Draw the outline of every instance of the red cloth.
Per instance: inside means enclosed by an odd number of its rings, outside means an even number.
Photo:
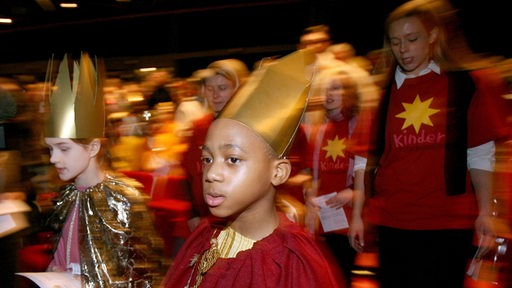
[[[503,95],[510,94],[508,87],[496,70],[491,68],[472,71],[471,74],[474,82],[477,88],[477,93],[473,98],[469,111],[469,147],[474,147],[485,143],[491,140],[504,141],[512,139],[512,126],[510,120],[506,120],[512,112],[512,100],[504,100]]]
[[[21,248],[18,252],[18,258],[19,264],[18,271],[23,272],[43,272],[47,269],[52,257],[53,249],[53,244],[34,244]]]
[[[362,107],[357,119],[357,123],[351,138],[349,140],[347,149],[351,155],[355,155],[366,158],[368,158],[368,151],[375,149],[374,145],[376,141],[375,137],[376,135],[375,131],[376,127],[375,123],[377,118],[377,111],[376,107],[370,107]]]
[[[296,175],[304,169],[307,168],[307,165],[304,153],[308,148],[308,141],[304,129],[298,129],[292,144],[289,152],[286,158],[290,160],[291,165],[292,169],[290,174],[290,178]],[[302,185],[293,185],[288,183],[284,183],[276,187],[278,192],[278,196],[289,195],[293,197],[298,200],[300,204],[305,204]]]
[[[315,126],[311,130],[311,137],[309,142],[307,162],[309,167],[312,168],[313,174],[315,174],[314,170],[317,169],[319,182],[318,192],[318,196],[340,191],[353,184],[353,175],[347,175],[350,169],[350,156],[346,150],[349,136],[349,121],[343,120],[341,121],[323,123]]]
[[[239,288],[246,287],[268,288],[283,287],[305,288],[318,287],[344,287],[341,280],[339,271],[335,263],[328,261],[321,247],[315,242],[296,224],[289,220],[282,214],[280,225],[272,234],[261,240],[256,242],[251,249],[238,253],[237,258],[219,259],[214,265],[203,277],[200,287],[215,287],[224,288],[235,287]],[[204,252],[210,247],[210,240],[216,229],[208,218],[203,220],[190,236],[180,250],[168,272],[164,281],[164,287],[185,287],[191,278],[190,287],[194,286],[197,267],[189,265],[195,256]]]
[[[188,188],[192,198],[193,208],[195,216],[203,217],[209,215],[209,210],[203,198],[202,177],[201,148],[204,143],[208,129],[214,119],[213,114],[209,113],[193,122],[193,133],[190,139],[188,148],[183,157],[183,167],[185,170],[187,176]]]
[[[439,229],[473,229],[478,206],[468,176],[466,193],[454,196],[447,196],[444,173],[446,126],[446,110],[448,95],[448,77],[444,74],[432,73],[406,80],[398,91],[395,84],[392,87],[389,108],[386,121],[386,147],[380,161],[380,166],[375,179],[375,196],[369,199],[366,214],[368,221],[377,224],[403,229],[418,229],[422,230]],[[480,71],[473,74],[477,90],[472,99],[468,113],[468,146],[473,147],[493,140],[505,138],[507,131],[505,121],[497,103],[503,94],[499,94],[500,88],[490,88],[497,83],[483,81],[479,78],[484,72]],[[423,114],[413,114],[419,111],[413,107],[426,109]],[[421,116],[415,121],[410,121],[414,115]]]
[[[339,192],[353,185],[353,164],[352,157],[347,150],[349,139],[349,121],[345,119],[340,121],[329,121],[325,123],[317,124],[310,127],[311,134],[308,147],[307,159],[308,167],[310,167],[313,175],[313,179],[318,179],[318,188],[317,197],[335,192]],[[348,218],[351,214],[351,207],[346,204],[343,208]],[[342,232],[346,235],[346,229]]]

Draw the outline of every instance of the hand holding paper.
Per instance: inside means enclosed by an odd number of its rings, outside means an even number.
[[[312,200],[319,206],[319,217],[324,231],[326,232],[348,228],[349,226],[344,209],[341,208],[339,209],[329,207],[326,203],[327,200],[336,195],[336,192],[332,192],[332,193],[316,197]]]

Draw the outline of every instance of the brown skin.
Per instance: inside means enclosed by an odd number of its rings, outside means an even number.
[[[232,228],[241,234],[254,240],[259,240],[272,233],[279,223],[279,219],[274,200],[276,191],[275,186],[283,183],[288,179],[291,169],[289,160],[277,158],[267,143],[251,129],[239,122],[228,119],[216,119],[209,128],[202,154],[203,172],[203,191],[205,199],[209,206],[211,213],[215,216],[228,219]]]

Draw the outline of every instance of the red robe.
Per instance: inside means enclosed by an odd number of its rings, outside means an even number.
[[[316,287],[344,287],[340,278],[339,269],[334,262],[328,261],[322,247],[310,237],[296,224],[288,220],[285,216],[281,214],[279,227],[275,229],[273,233],[261,240],[254,243],[253,248],[241,252],[234,258],[219,258],[213,266],[203,277],[200,287],[217,287],[221,288],[238,287],[272,288],[279,287],[307,288]],[[180,250],[168,272],[164,281],[164,287],[180,288],[185,287],[190,279],[190,287],[194,286],[197,269],[196,265],[191,266],[191,259],[210,248],[210,240],[217,227],[208,218],[203,220],[189,237]]]

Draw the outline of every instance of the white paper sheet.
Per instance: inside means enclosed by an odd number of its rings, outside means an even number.
[[[12,200],[8,199],[10,200],[0,200],[0,215],[1,215],[20,212],[26,212],[31,211],[31,207],[28,204],[21,200]]]
[[[0,215],[0,238],[14,233],[22,230],[29,227],[31,225],[28,221],[27,217],[24,212],[15,213]]]
[[[81,283],[78,275],[74,275],[70,272],[24,272],[15,274],[26,277],[42,288],[81,288]]]
[[[328,232],[348,228],[349,226],[348,222],[344,209],[339,209],[331,208],[325,204],[328,199],[336,195],[336,192],[332,192],[332,193],[316,197],[312,200],[320,207],[319,212],[319,216],[324,232]]]
[[[0,233],[11,230],[11,229],[16,227],[16,225],[11,215],[9,214],[5,214],[7,215],[0,215]]]

